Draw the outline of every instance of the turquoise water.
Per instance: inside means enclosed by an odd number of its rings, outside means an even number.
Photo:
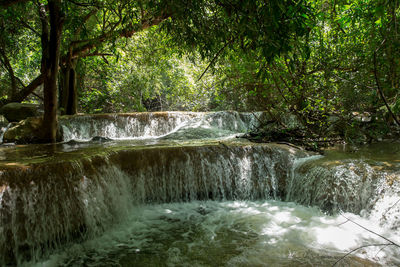
[[[218,202],[212,201],[135,206],[126,219],[106,230],[103,235],[78,244],[69,245],[40,262],[36,266],[332,266],[345,253],[362,245],[374,243],[384,243],[381,239],[350,222],[340,215],[328,216],[322,213],[316,208],[308,208],[294,203],[269,200],[271,201],[228,201]],[[389,247],[376,246],[358,250],[355,257],[351,255],[340,261],[337,266],[371,266],[378,265],[362,258],[368,258],[388,265],[400,263],[400,253]],[[382,235],[386,231],[370,221],[353,214],[344,214]]]

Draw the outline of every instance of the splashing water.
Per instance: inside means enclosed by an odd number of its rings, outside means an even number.
[[[11,123],[6,124],[8,125],[0,125],[0,144],[4,143],[3,142],[4,133],[8,130],[9,127],[10,129]]]
[[[45,262],[41,262],[39,266],[213,266],[332,266],[343,253],[359,246],[359,244],[382,243],[382,240],[351,223],[346,223],[342,216],[326,216],[315,208],[309,208],[288,202],[270,201],[253,202],[249,201],[200,202],[195,201],[190,203],[175,203],[155,205],[143,205],[134,208],[125,220],[109,229],[100,237],[92,239],[80,244],[74,244],[53,255]],[[400,264],[399,253],[395,254],[378,246],[364,249],[358,255],[381,262],[389,257],[393,260],[387,264]],[[361,258],[349,257],[340,262],[339,266],[374,266],[373,262]],[[379,227],[360,217],[352,214],[345,214],[384,235]]]
[[[68,117],[60,117],[60,123],[63,129],[65,141],[74,140],[89,140],[95,136],[100,136],[115,139],[141,139],[159,137],[163,137],[169,139],[199,139],[216,138],[220,137],[227,138],[237,135],[239,133],[244,133],[255,127],[259,124],[258,118],[262,116],[263,112],[251,113],[225,112],[195,113],[197,112],[156,112],[152,113],[142,113],[122,114],[87,115]]]

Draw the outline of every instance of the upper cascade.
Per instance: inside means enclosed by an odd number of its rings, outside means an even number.
[[[233,136],[238,133],[244,133],[258,126],[260,117],[264,114],[263,112],[247,113],[243,113],[231,111],[223,111],[219,112],[155,112],[112,114],[78,115],[74,116],[62,116],[59,120],[64,132],[64,141],[75,140],[80,140],[87,141],[96,136],[114,139],[135,139],[158,138],[185,140],[186,139],[194,139],[221,138]]]

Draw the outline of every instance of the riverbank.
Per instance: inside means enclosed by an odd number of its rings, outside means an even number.
[[[256,143],[267,143],[272,142],[286,144],[304,150],[317,152],[323,154],[324,149],[334,146],[345,144],[357,146],[380,142],[395,142],[400,139],[400,129],[395,125],[387,123],[383,121],[370,121],[354,120],[350,121],[337,119],[334,123],[324,125],[319,128],[306,126],[296,119],[293,115],[289,126],[277,120],[261,120],[259,126],[251,131],[239,137],[244,138]]]

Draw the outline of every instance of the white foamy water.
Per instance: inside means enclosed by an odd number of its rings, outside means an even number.
[[[154,205],[145,205],[134,207],[125,220],[109,229],[101,236],[79,244],[73,244],[36,265],[39,266],[331,266],[346,253],[363,245],[388,243],[386,241],[350,222],[340,215],[332,216],[325,215],[316,208],[309,208],[293,203],[272,201],[231,201],[217,202],[211,201],[184,203],[174,203]],[[373,266],[372,262],[361,259],[366,258],[388,266],[395,266],[400,263],[400,252],[390,246],[374,246],[361,249],[339,262],[337,266]],[[382,235],[390,234],[373,222],[352,214],[344,215]],[[393,241],[400,242],[400,238],[391,236]]]
[[[0,144],[4,142],[3,141],[4,134],[8,129],[11,125],[10,123],[7,125],[0,126]]]
[[[195,112],[166,112],[156,113],[145,113],[123,114],[88,115],[60,118],[60,123],[63,129],[64,135],[64,141],[77,140],[88,141],[93,137],[98,136],[122,140],[156,138],[162,138],[178,140],[200,139],[221,138],[230,138],[240,133],[244,133],[255,127],[259,124],[258,118],[262,115],[262,112],[252,113],[224,112],[211,112],[207,113]]]

